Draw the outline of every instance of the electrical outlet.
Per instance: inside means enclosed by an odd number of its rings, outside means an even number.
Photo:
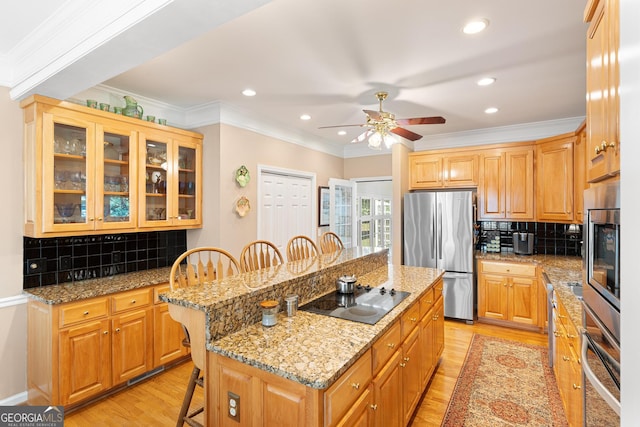
[[[240,422],[240,396],[236,394],[229,391],[228,394],[228,416],[234,420]]]
[[[68,256],[60,256],[58,261],[59,263],[59,270],[63,271],[64,270],[70,270],[72,267],[72,260],[71,256],[66,255]]]
[[[42,273],[46,271],[46,259],[44,258],[35,258],[33,259],[28,259],[27,262],[27,274],[31,274]]]

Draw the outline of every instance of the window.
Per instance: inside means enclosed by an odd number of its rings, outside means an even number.
[[[382,196],[368,195],[360,195],[358,198],[358,219],[359,245],[365,247],[378,247],[391,249],[391,199]]]

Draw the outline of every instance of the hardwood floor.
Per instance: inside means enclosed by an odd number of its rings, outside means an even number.
[[[188,361],[127,389],[88,406],[77,410],[65,416],[65,427],[106,426],[171,426],[176,424],[176,417],[179,411],[186,386],[193,365]],[[547,335],[533,332],[523,331],[477,323],[470,325],[460,321],[445,320],[445,348],[439,365],[410,425],[414,427],[439,427],[446,411],[448,403],[474,333],[501,337],[526,343],[541,345],[547,345]],[[193,405],[200,405],[203,400],[203,391],[197,387]]]

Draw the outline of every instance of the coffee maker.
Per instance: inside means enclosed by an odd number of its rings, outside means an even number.
[[[534,248],[534,233],[518,232],[513,232],[513,250],[515,254],[528,255],[532,255]]]

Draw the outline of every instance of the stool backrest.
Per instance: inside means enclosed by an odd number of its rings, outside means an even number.
[[[333,232],[330,231],[323,233],[320,239],[320,247],[323,254],[334,252],[341,249],[344,249],[344,245],[339,236]]]
[[[242,272],[253,271],[278,265],[284,263],[284,259],[281,253],[273,243],[265,240],[256,240],[246,245],[243,249],[240,256],[240,268]]]
[[[287,261],[294,261],[306,258],[309,258],[317,256],[319,252],[317,247],[315,243],[309,238],[303,235],[299,235],[294,237],[290,239],[287,245]]]
[[[215,247],[199,247],[187,251],[177,258],[172,267],[170,274],[170,284],[171,290],[207,283],[240,273],[239,263],[230,253],[223,249]]]

